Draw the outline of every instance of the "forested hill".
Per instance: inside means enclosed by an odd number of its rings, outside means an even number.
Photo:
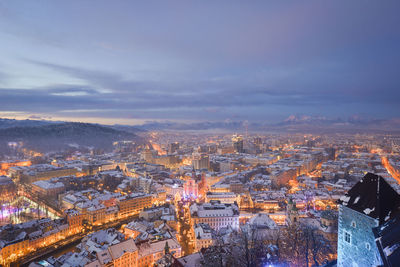
[[[66,148],[72,145],[99,148],[107,150],[111,149],[113,141],[122,140],[139,140],[140,138],[133,133],[131,133],[96,124],[70,122],[65,123],[51,124],[39,126],[15,127],[0,129],[0,138],[1,146],[6,146],[8,142],[14,142],[23,141],[26,147],[39,151],[45,152],[50,151],[54,151]]]

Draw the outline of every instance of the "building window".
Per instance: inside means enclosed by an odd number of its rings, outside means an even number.
[[[369,249],[370,251],[371,247],[369,243],[365,243],[365,246],[368,251]]]
[[[356,223],[357,222],[353,221],[352,220],[351,225],[353,228],[356,228]]]
[[[344,232],[344,238],[345,242],[346,242],[350,244],[351,242],[351,234],[347,232]]]

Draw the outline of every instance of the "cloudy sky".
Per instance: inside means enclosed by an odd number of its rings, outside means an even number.
[[[292,114],[319,115],[330,117],[342,117],[357,115],[378,118],[400,118],[400,1],[388,1],[148,1],[39,1],[0,0],[0,117],[17,118],[44,118],[111,123],[137,124],[146,121],[207,121],[240,120],[272,122],[281,120]]]

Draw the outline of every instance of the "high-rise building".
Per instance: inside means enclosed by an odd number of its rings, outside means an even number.
[[[239,135],[233,135],[232,137],[232,141],[234,149],[235,152],[238,153],[242,153],[244,152],[243,145],[243,137]]]
[[[168,154],[172,154],[178,151],[180,147],[180,146],[179,142],[173,142],[175,143],[170,143],[168,146]]]
[[[194,169],[198,170],[202,169],[206,169],[208,170],[210,166],[209,156],[205,154],[194,153],[192,158],[192,162]]]
[[[254,144],[259,145],[263,144],[262,143],[262,141],[261,137],[255,137],[254,140]]]

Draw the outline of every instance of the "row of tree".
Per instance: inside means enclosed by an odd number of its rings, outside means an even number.
[[[246,225],[238,231],[232,231],[228,237],[217,234],[216,242],[214,246],[202,250],[202,257],[203,265],[207,267],[217,267],[240,266],[252,267],[261,266],[320,266],[330,260],[336,253],[336,246],[335,242],[329,241],[316,227],[298,223],[294,223],[286,227],[275,230],[267,229],[260,229]]]

